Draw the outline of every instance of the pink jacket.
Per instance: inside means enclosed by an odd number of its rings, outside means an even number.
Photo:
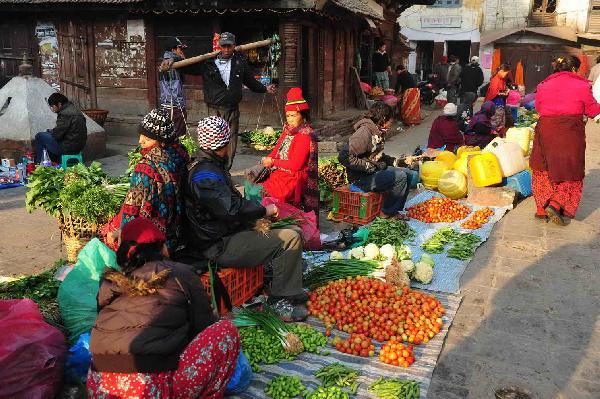
[[[522,98],[521,93],[517,90],[510,90],[506,100],[506,104],[509,106],[519,107],[520,106],[521,98]]]
[[[536,108],[541,116],[580,115],[586,115],[589,117],[594,117],[600,114],[600,104],[597,103],[592,94],[591,83],[585,78],[571,72],[559,72],[551,75],[538,85],[536,99]]]

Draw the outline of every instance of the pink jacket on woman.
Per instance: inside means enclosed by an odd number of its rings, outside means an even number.
[[[597,103],[592,94],[591,84],[587,79],[572,72],[559,72],[551,75],[538,85],[536,97],[536,108],[541,116],[582,115],[586,115],[589,117],[594,117],[600,113],[600,104]]]

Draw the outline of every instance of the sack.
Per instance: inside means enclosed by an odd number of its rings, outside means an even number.
[[[252,368],[247,358],[244,354],[242,350],[240,350],[235,370],[226,388],[225,393],[230,395],[233,394],[237,394],[241,393],[247,389],[251,383],[253,376]]]
[[[0,398],[55,398],[61,386],[63,371],[63,362],[67,348],[63,333],[45,322],[36,303],[29,299],[20,299],[16,300],[0,300],[0,329],[2,338],[0,344]]]
[[[300,215],[303,219],[303,223],[299,227],[301,228],[304,241],[304,249],[309,250],[320,250],[322,246],[317,221],[317,217],[314,211],[305,212],[289,204],[283,202],[271,197],[264,197],[261,205],[266,206],[270,204],[275,204],[279,211],[279,218],[284,218],[290,216]]]
[[[58,291],[58,302],[65,327],[69,335],[70,342],[74,342],[82,333],[90,332],[97,315],[97,296],[99,289],[99,283],[105,268],[119,269],[116,262],[116,254],[95,237],[78,253],[78,260],[74,268],[65,278]]]
[[[265,167],[262,165],[256,165],[246,170],[245,174],[247,180],[254,184],[259,183],[264,181],[268,178],[270,173],[270,169]]]
[[[85,384],[89,367],[91,362],[91,355],[89,347],[90,333],[85,333],[80,335],[76,343],[69,349],[65,365],[65,375],[68,382],[76,384],[78,383]]]

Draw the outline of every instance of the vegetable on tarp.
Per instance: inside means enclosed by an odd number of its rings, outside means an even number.
[[[322,384],[324,388],[335,386],[342,388],[347,387],[349,388],[351,393],[356,393],[360,383],[357,381],[362,372],[336,362],[326,366],[324,366],[315,372],[315,376]]]
[[[441,227],[433,234],[434,235],[421,245],[422,249],[429,253],[438,254],[443,252],[445,245],[451,242],[456,238],[458,233],[453,229],[449,227]]]
[[[467,260],[473,257],[475,251],[477,247],[478,247],[482,240],[479,236],[471,233],[465,233],[459,235],[457,239],[454,242],[454,246],[449,249],[447,253],[449,257],[454,258],[461,260]]]
[[[415,232],[405,221],[396,219],[388,219],[376,218],[368,227],[369,230],[368,243],[372,243],[381,246],[388,244],[395,246],[401,246],[407,240],[409,240],[415,237]]]
[[[313,290],[332,281],[348,278],[346,277],[368,276],[377,271],[381,270],[381,266],[378,262],[374,261],[351,259],[343,259],[341,260],[330,260],[314,267],[310,271],[305,274],[304,281],[304,285]]]
[[[283,321],[279,319],[274,310],[265,304],[262,311],[255,310],[244,308],[237,312],[233,321],[236,326],[241,327],[252,325],[259,327],[268,334],[277,338],[286,352],[292,354],[301,353],[304,349],[302,342],[297,334],[293,333]]]
[[[369,392],[372,392],[377,398],[384,399],[418,399],[420,396],[420,387],[418,382],[410,380],[388,379],[381,377],[369,386]]]

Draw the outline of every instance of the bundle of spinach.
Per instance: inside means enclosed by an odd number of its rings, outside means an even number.
[[[187,135],[186,135],[180,138],[180,140],[181,144],[185,147],[190,157],[194,155],[199,148],[197,141],[193,138]]]
[[[373,243],[381,247],[386,244],[391,244],[392,246],[399,247],[407,240],[412,240],[415,236],[415,232],[405,221],[393,218],[388,219],[384,219],[377,217],[369,227],[368,243]]]
[[[245,143],[249,144],[258,150],[266,150],[271,149],[275,146],[281,135],[281,130],[277,130],[266,128],[264,129],[258,129],[250,131],[246,131],[242,133],[242,139]]]
[[[30,174],[28,178],[30,182],[26,185],[29,189],[25,197],[25,203],[27,211],[31,213],[36,209],[41,209],[53,216],[58,217],[61,209],[59,196],[64,184],[65,170],[51,167],[38,167],[35,171]]]
[[[114,196],[108,189],[101,185],[96,185],[88,181],[82,180],[74,180],[65,184],[60,194],[60,200],[63,214],[81,218],[92,223],[104,223],[117,213],[119,207],[122,202],[118,196]]]
[[[126,171],[126,175],[131,176],[136,166],[140,161],[142,156],[141,152],[141,148],[138,146],[127,153],[128,159],[128,168]]]

